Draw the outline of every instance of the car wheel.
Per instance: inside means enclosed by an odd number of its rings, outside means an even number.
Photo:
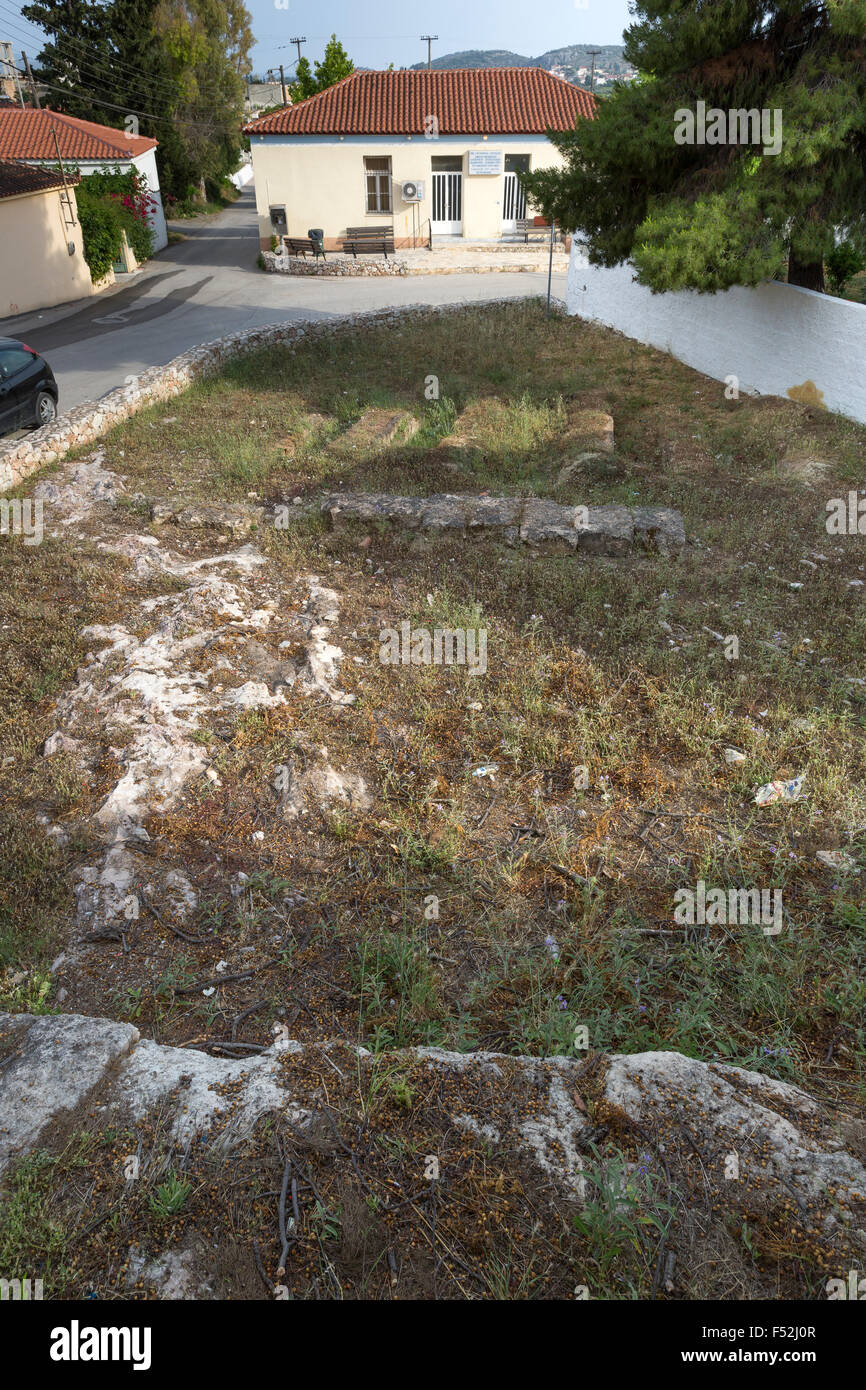
[[[52,396],[48,392],[41,391],[37,394],[34,404],[34,420],[37,428],[47,425],[55,419],[57,414],[57,406]]]

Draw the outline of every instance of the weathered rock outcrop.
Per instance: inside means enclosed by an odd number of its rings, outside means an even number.
[[[681,1172],[699,1160],[701,1181],[735,1202],[740,1191],[751,1202],[793,1199],[800,1217],[828,1236],[838,1229],[866,1249],[866,1125],[826,1108],[795,1086],[741,1068],[695,1060],[675,1052],[546,1059],[487,1053],[464,1054],[421,1048],[389,1054],[386,1060],[442,1080],[452,1124],[483,1137],[493,1149],[516,1150],[537,1167],[540,1183],[550,1183],[568,1200],[584,1201],[586,1155],[607,1137],[648,1147],[653,1162]],[[345,1042],[307,1047],[279,1036],[273,1046],[249,1060],[225,1060],[200,1051],[143,1041],[133,1025],[73,1015],[39,1017],[3,1014],[0,1019],[0,1162],[5,1164],[75,1124],[139,1124],[158,1110],[163,1134],[180,1148],[202,1133],[226,1152],[245,1138],[262,1115],[277,1111],[302,1130],[315,1108],[310,1061]],[[358,1049],[360,1066],[370,1055]]]

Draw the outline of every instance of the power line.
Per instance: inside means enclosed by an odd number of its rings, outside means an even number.
[[[218,108],[211,108],[213,120],[187,118],[180,114],[173,116],[165,114],[161,115],[143,110],[130,111],[131,103],[121,106],[94,95],[88,89],[88,84],[97,88],[107,81],[100,70],[103,66],[92,60],[86,63],[74,56],[70,61],[70,66],[74,66],[81,79],[81,91],[62,84],[53,84],[40,81],[40,85],[47,90],[61,93],[68,98],[76,98],[107,109],[121,112],[125,115],[133,114],[165,124],[171,124],[176,120],[191,128],[212,129],[216,119]],[[178,88],[166,79],[153,79],[153,86],[162,82],[175,99],[179,97]],[[135,70],[136,74],[145,85],[152,83],[148,74]],[[27,77],[26,71],[13,65],[13,70],[21,77]],[[208,113],[208,107],[198,107],[199,112],[205,117]],[[70,38],[69,42],[80,42]],[[154,95],[160,95],[157,90]]]
[[[94,105],[120,112],[127,116],[133,114],[159,123],[171,125],[174,129],[178,123],[184,127],[211,129],[220,122],[213,120],[194,120],[175,115],[159,115],[155,113],[140,111],[134,113],[129,111],[129,106],[120,106],[95,97],[88,91],[77,91],[54,84],[40,82],[40,86],[45,90],[59,92],[67,96],[85,100]],[[26,70],[13,66],[13,70],[21,76],[26,77]],[[55,112],[53,114],[65,115],[69,113]]]

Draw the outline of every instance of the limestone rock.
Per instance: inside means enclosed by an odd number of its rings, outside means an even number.
[[[0,1014],[0,1153],[0,1167],[13,1155],[28,1152],[36,1146],[45,1127],[79,1106],[115,1064],[128,1055],[139,1039],[138,1029],[129,1024],[72,1015],[42,1016]]]
[[[685,530],[682,515],[674,509],[658,507],[632,509],[635,542],[649,549],[655,549],[664,554],[673,553],[682,549],[686,541]]]
[[[187,504],[157,501],[151,505],[151,519],[156,524],[171,522],[181,529],[191,530],[202,529],[216,529],[227,532],[237,538],[247,536],[254,527],[262,527],[265,515],[264,508],[230,504]]]

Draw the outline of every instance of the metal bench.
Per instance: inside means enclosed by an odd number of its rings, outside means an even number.
[[[383,254],[386,260],[389,254],[394,255],[395,249],[393,228],[387,226],[347,227],[346,234],[341,239],[342,246],[345,251],[350,251],[355,259],[359,254]]]
[[[326,254],[322,245],[309,238],[294,238],[285,236],[281,239],[288,254],[305,258],[310,253],[316,258],[321,257],[326,259]]]

